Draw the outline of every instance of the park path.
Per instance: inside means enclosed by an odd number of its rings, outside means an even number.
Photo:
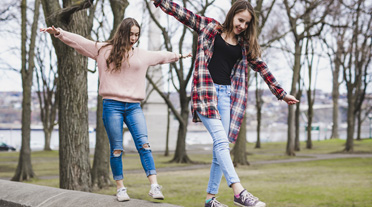
[[[250,165],[259,165],[272,164],[283,163],[304,162],[320,160],[342,159],[347,158],[372,158],[372,153],[368,154],[364,153],[366,154],[299,154],[300,157],[298,157],[287,159],[272,160],[254,161],[249,161]],[[207,164],[197,164],[185,166],[175,167],[169,167],[157,168],[156,171],[159,172],[170,172],[190,170],[196,170],[206,168],[210,168],[210,163],[205,163]],[[143,173],[143,169],[140,169],[136,170],[124,170],[124,174],[138,174]],[[40,176],[39,179],[51,179],[58,178],[58,176]]]
[[[300,154],[299,157],[292,158],[288,159],[268,160],[264,161],[249,161],[250,165],[272,164],[281,163],[305,162],[309,161],[324,160],[336,159],[345,158],[372,158],[372,153],[370,154],[365,153],[363,154]],[[182,171],[187,170],[193,170],[205,168],[210,168],[210,163],[206,164],[197,164],[186,166],[175,167],[171,167],[157,168],[158,173],[159,172]],[[139,173],[143,173],[143,172],[142,168],[141,170],[124,170],[124,173],[134,174]]]
[[[253,165],[274,164],[284,163],[305,162],[310,161],[325,160],[345,158],[372,158],[372,154],[365,153],[357,154],[349,154],[333,153],[331,154],[300,154],[296,157],[287,159],[269,160],[263,161],[249,161],[250,165],[255,166]],[[205,164],[196,164],[185,166],[173,167],[169,167],[157,168],[157,172],[170,172],[190,170],[194,170],[201,169],[210,168],[210,162]],[[138,174],[143,173],[143,169],[129,170],[124,170],[124,174]],[[60,176],[56,175],[51,176],[39,176],[38,179],[56,179]],[[1,179],[10,180],[10,178],[0,178]],[[275,155],[280,155],[278,154],[272,154]]]

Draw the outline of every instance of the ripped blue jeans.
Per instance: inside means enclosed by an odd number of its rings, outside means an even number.
[[[122,102],[109,99],[103,99],[103,120],[110,144],[110,164],[114,180],[123,180],[123,174],[122,153],[123,149],[123,122],[126,124],[134,140],[135,145],[139,154],[143,168],[147,176],[152,175],[156,175],[156,170],[154,161],[148,140],[147,128],[145,119],[140,103],[134,103]],[[121,154],[114,154],[114,150],[120,150]]]

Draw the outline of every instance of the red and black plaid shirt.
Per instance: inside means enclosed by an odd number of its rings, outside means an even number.
[[[213,81],[208,70],[208,66],[213,54],[215,35],[222,32],[222,28],[220,23],[212,18],[205,17],[197,15],[192,12],[169,0],[155,0],[154,5],[161,8],[164,12],[174,17],[179,21],[192,29],[198,33],[198,41],[194,72],[191,92],[192,96],[192,103],[191,108],[194,122],[200,121],[196,111],[205,117],[220,119],[220,115],[217,108],[217,99],[216,92]],[[286,93],[280,86],[264,62],[258,59],[248,59],[248,43],[241,38],[238,38],[238,42],[241,46],[242,50],[242,59],[237,62],[232,69],[231,80],[231,104],[229,136],[229,142],[236,142],[247,104],[248,84],[248,67],[259,73],[269,87],[272,93],[279,99],[283,99]]]

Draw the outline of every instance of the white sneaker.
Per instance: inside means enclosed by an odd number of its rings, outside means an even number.
[[[130,199],[130,198],[127,193],[127,189],[124,187],[123,187],[117,190],[117,192],[116,197],[117,195],[117,200],[121,202],[122,201],[129,201]]]
[[[150,191],[149,192],[149,196],[150,196],[155,199],[158,199],[163,200],[164,198],[164,197],[161,191],[162,186],[158,185],[157,186],[151,187]]]
[[[255,207],[266,207],[266,204],[264,202],[260,201],[258,201],[255,205]]]

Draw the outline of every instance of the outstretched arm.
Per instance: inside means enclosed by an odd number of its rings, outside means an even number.
[[[279,100],[283,100],[289,105],[295,104],[299,102],[295,97],[286,93],[269,70],[266,64],[260,59],[249,59],[248,62],[249,66],[255,71],[260,73],[261,76],[269,87],[271,91]]]
[[[55,28],[53,25],[52,27],[44,28],[40,28],[40,32],[46,32],[53,35],[57,38],[58,38],[63,42],[69,46],[73,48],[78,52],[83,55],[91,58],[95,60],[96,60],[98,54],[99,46],[103,45],[100,43],[98,44],[95,42],[87,39],[77,34],[71,33],[63,30],[59,28]]]
[[[143,63],[148,65],[151,66],[155,66],[155,65],[168,63],[175,62],[182,58],[187,58],[192,56],[192,54],[190,53],[186,55],[178,54],[173,52],[165,51],[152,51],[142,50],[143,49],[140,50]]]
[[[262,60],[258,59],[248,59],[248,64],[252,70],[258,72],[270,89],[273,94],[280,100],[283,100],[284,98],[287,94],[276,80],[272,73],[269,70],[266,64]]]
[[[211,22],[216,20],[211,18],[205,17],[195,14],[189,10],[185,8],[182,7],[176,3],[175,3],[170,0],[150,0],[153,1],[155,6],[160,8],[166,13],[174,17],[180,22],[185,25],[198,32]]]

